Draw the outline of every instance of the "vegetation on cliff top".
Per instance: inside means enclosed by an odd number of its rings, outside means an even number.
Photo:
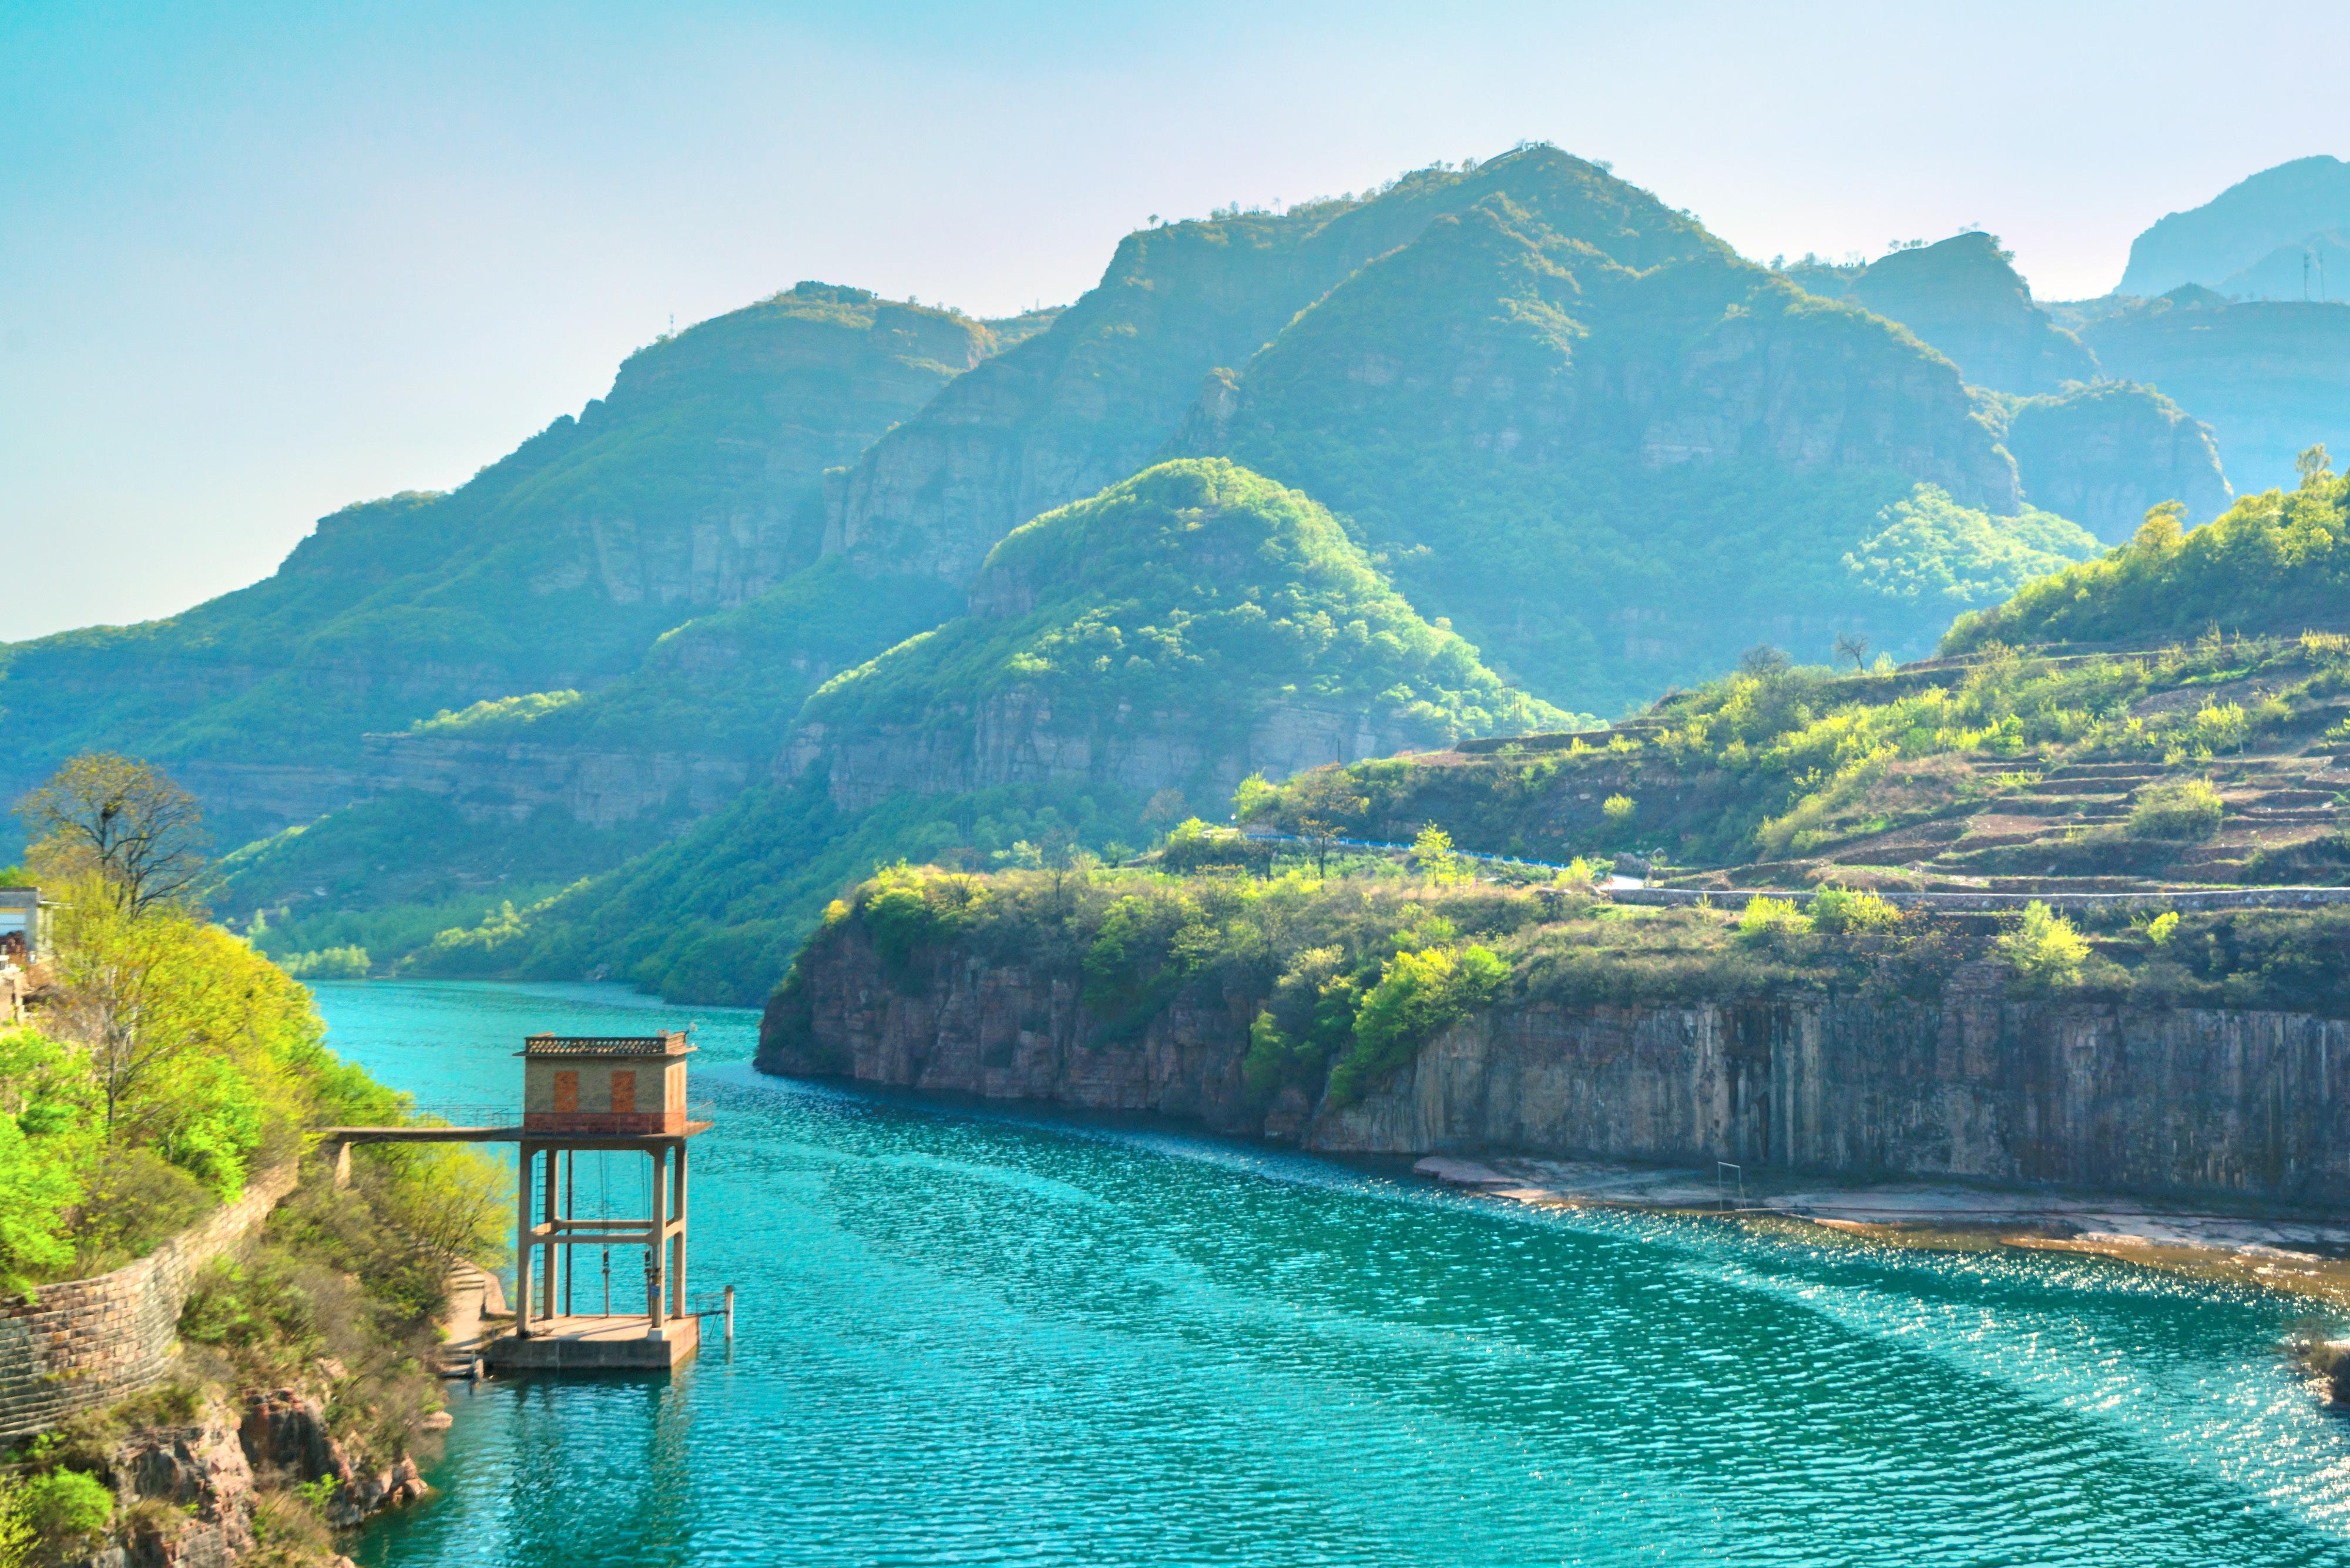
[[[1252,1100],[1264,1106],[1286,1097],[1295,1115],[1347,1105],[1376,1087],[1453,1023],[1498,1006],[1668,1003],[1813,992],[1934,1002],[1962,963],[1996,961],[2017,993],[2155,1005],[2281,1006],[2340,1016],[2346,1002],[2327,975],[2350,955],[2350,911],[2119,914],[2088,930],[2037,904],[2012,919],[1906,913],[1864,893],[1824,889],[1806,911],[1771,898],[1674,909],[1613,905],[1581,880],[1512,889],[1418,876],[1184,875],[1087,867],[981,877],[904,865],[882,871],[833,904],[768,1006],[760,1061],[801,1071],[846,1071],[815,1031],[815,1011],[837,984],[857,985],[854,950],[868,945],[884,983],[915,993],[936,985],[948,967],[972,960],[1069,981],[1083,1004],[1083,1041],[1093,1046],[1133,1041],[1180,1000],[1215,1013],[1241,1008],[1251,1022],[1243,1074]]]
[[[2183,534],[2176,509],[2156,508],[2129,545],[2032,583],[1995,609],[1963,616],[1944,639],[1943,651],[1959,654],[1997,644],[2119,643],[2142,645],[2199,633],[2214,625],[2232,633],[2295,633],[2308,628],[2343,629],[2350,618],[2350,479],[2334,474],[2323,446],[2303,453],[2300,487],[2246,495],[2207,526]]]

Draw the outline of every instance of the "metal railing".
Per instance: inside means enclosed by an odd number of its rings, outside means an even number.
[[[513,1103],[433,1101],[416,1103],[408,1108],[411,1117],[430,1117],[454,1127],[510,1127],[521,1124],[523,1108]],[[714,1119],[716,1103],[707,1100],[688,1101],[683,1109],[688,1121]]]
[[[408,1108],[411,1117],[434,1119],[453,1127],[504,1127],[519,1124],[521,1108],[510,1102],[504,1104],[474,1102],[434,1101],[415,1103]]]

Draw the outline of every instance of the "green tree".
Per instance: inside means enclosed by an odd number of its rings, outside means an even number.
[[[2303,451],[2296,458],[2295,467],[2301,488],[2310,489],[2333,478],[2329,452],[2322,442]]]
[[[38,1278],[54,1278],[71,1262],[74,1249],[64,1234],[66,1218],[83,1192],[64,1150],[48,1138],[27,1137],[16,1116],[0,1116],[0,1292],[14,1294],[28,1290]]]
[[[1279,798],[1279,793],[1260,773],[1253,773],[1242,781],[1232,798],[1235,815],[1240,822],[1250,822],[1271,810]]]
[[[2186,510],[2183,503],[2173,500],[2160,503],[2150,508],[2132,538],[2132,550],[2158,557],[2176,548],[2183,536]]]
[[[1461,878],[1461,860],[1450,834],[1431,822],[1422,828],[1416,837],[1411,851],[1414,861],[1428,877],[1431,887],[1440,888],[1451,885]]]
[[[1380,1078],[1408,1062],[1418,1049],[1457,1021],[1496,999],[1509,977],[1508,967],[1486,947],[1473,945],[1464,948],[1437,947],[1399,952],[1383,969],[1379,981],[1366,994],[1354,1022],[1354,1042],[1331,1075],[1328,1093],[1335,1104],[1349,1104]]]
[[[1276,792],[1277,817],[1315,845],[1316,877],[1326,875],[1327,848],[1368,808],[1368,801],[1345,769],[1321,769],[1293,783],[1285,792]]]

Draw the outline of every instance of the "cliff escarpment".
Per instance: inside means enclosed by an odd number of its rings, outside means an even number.
[[[2183,503],[2189,525],[2210,520],[2226,510],[2232,497],[2210,429],[2149,386],[2107,381],[2022,400],[2008,415],[2006,443],[2033,502],[2081,524],[2107,545],[2127,543],[2152,507],[2168,499]]]
[[[2350,1071],[2350,1023],[2303,1011],[2147,1004],[2126,997],[2017,996],[2002,964],[1962,961],[1918,992],[1777,982],[1650,1000],[1578,1000],[1512,990],[1437,1030],[1397,1065],[1349,1093],[1339,1072],[1317,1090],[1267,1076],[1263,1044],[1281,1004],[1229,972],[1151,992],[1147,1006],[1103,986],[1098,966],[972,940],[920,949],[872,904],[816,937],[766,1012],[757,1063],[763,1071],[1098,1109],[1173,1114],[1223,1132],[1292,1140],[1316,1151],[1395,1155],[1467,1152],[1694,1164],[1720,1159],[1839,1177],[1928,1177],[2075,1184],[2119,1191],[2241,1197],[2314,1204],[2350,1204],[2350,1106],[2333,1092]]]

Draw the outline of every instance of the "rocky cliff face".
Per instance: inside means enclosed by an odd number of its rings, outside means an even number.
[[[2127,542],[2150,507],[2165,500],[2184,502],[2190,527],[2224,512],[2232,498],[2210,430],[2154,389],[2132,383],[2106,382],[2022,402],[2010,416],[2006,441],[2032,504],[2082,524],[2107,545]]]
[[[775,773],[785,781],[823,762],[831,799],[844,809],[863,811],[901,789],[932,796],[1011,784],[1105,784],[1144,798],[1169,786],[1202,790],[1204,798],[1223,799],[1251,773],[1279,780],[1308,768],[1394,754],[1419,738],[1388,716],[1298,704],[1283,705],[1256,715],[1237,749],[1211,742],[1223,737],[1223,716],[1194,711],[1057,711],[1050,694],[1029,686],[990,694],[962,714],[967,722],[895,725],[837,733],[819,721],[796,732]]]
[[[2325,1091],[2350,1067],[2350,1025],[2302,1014],[2019,1002],[1990,966],[1964,967],[1936,1002],[1914,1003],[1821,996],[1721,998],[1642,1006],[1505,1005],[1456,1025],[1356,1105],[1252,1102],[1241,1075],[1254,999],[1186,992],[1149,1019],[1136,1037],[1108,1038],[1082,1005],[1076,976],[941,951],[918,957],[910,973],[892,976],[861,935],[827,934],[800,959],[800,983],[769,1005],[757,1060],[762,1070],[1098,1108],[1172,1113],[1222,1131],[1293,1138],[1315,1150],[1407,1155],[1464,1151],[1690,1163],[1724,1159],[1844,1176],[1911,1175],[2074,1183],[2118,1190],[2240,1196],[2324,1204],[2350,1203],[2350,1106]]]
[[[116,1490],[118,1523],[109,1541],[86,1560],[86,1568],[230,1568],[263,1545],[255,1511],[265,1486],[327,1482],[326,1521],[338,1530],[353,1530],[380,1512],[424,1497],[428,1490],[412,1459],[403,1458],[378,1474],[357,1469],[329,1431],[323,1402],[295,1388],[254,1395],[241,1413],[215,1399],[205,1402],[185,1424],[143,1428],[125,1439],[109,1457],[108,1477]]]
[[[409,790],[448,801],[469,821],[522,821],[550,808],[588,827],[613,827],[657,812],[674,810],[698,816],[716,810],[749,783],[754,765],[739,755],[702,752],[582,745],[541,745],[513,736],[475,740],[463,734],[437,735],[368,736],[364,766],[353,800]]]

